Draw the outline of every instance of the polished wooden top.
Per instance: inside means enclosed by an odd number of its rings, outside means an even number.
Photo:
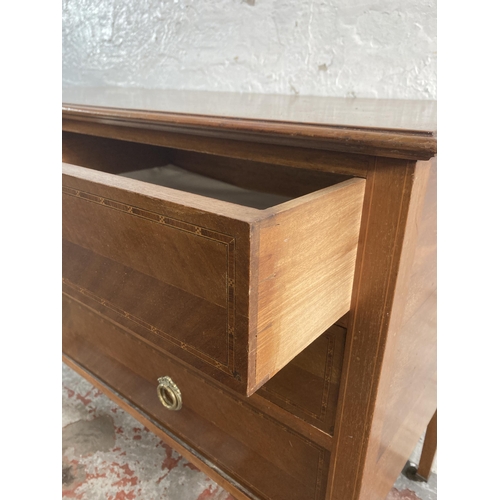
[[[412,131],[433,135],[436,127],[436,102],[423,100],[399,100],[325,97],[259,94],[179,90],[130,89],[122,88],[74,88],[63,89],[63,102],[69,106],[80,105],[135,110],[256,120],[323,125],[334,127],[351,127],[384,130]]]
[[[202,91],[72,87],[63,89],[63,113],[66,118],[122,121],[177,128],[189,128],[192,133],[218,130],[223,137],[248,134],[267,135],[267,142],[283,143],[283,138],[305,141],[304,146],[404,158],[428,158],[436,153],[436,102],[421,100],[399,100],[253,94]],[[245,140],[255,140],[254,136]]]

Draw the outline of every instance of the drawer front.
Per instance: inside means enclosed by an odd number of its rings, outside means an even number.
[[[98,183],[66,176],[63,185],[63,291],[128,329],[165,352],[169,352],[236,390],[244,391],[247,374],[249,230],[248,223],[203,213],[198,210]]]
[[[325,495],[329,455],[328,451],[254,407],[243,398],[231,394],[139,340],[85,305],[63,295],[63,349],[65,353],[169,430],[255,494],[257,498],[277,500],[323,499]],[[157,396],[157,378],[169,375],[179,388],[182,399],[182,408],[178,411],[170,411],[163,407]]]
[[[291,361],[260,389],[256,393],[303,420],[328,433],[333,435],[335,413],[337,406],[345,343],[346,329],[338,325],[334,325]]]
[[[171,354],[240,393],[250,396],[349,310],[365,180],[352,179],[265,210],[258,210],[84,168],[66,165],[63,180],[63,291],[165,353]]]

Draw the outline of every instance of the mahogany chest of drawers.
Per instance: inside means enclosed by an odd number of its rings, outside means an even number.
[[[249,95],[200,92],[105,89],[68,89],[64,94],[63,125],[63,359],[239,499],[383,500],[436,409],[435,323],[436,303],[435,103]]]

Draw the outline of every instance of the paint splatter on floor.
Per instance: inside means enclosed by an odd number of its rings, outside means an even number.
[[[65,365],[63,365],[63,426],[62,497],[67,499],[90,500],[235,500],[233,497],[119,407],[97,389]],[[435,475],[428,484],[413,483],[401,475],[386,500],[436,500]]]

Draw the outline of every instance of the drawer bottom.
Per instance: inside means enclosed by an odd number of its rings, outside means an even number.
[[[243,399],[219,387],[144,343],[82,304],[63,295],[63,352],[79,365],[80,369],[108,388],[107,392],[121,400],[122,406],[145,423],[176,442],[175,448],[197,464],[206,464],[201,468],[229,490],[228,485],[236,485],[238,497],[274,500],[319,500],[325,497],[328,466],[330,452],[268,415],[255,408]],[[183,406],[180,411],[170,411],[163,407],[157,397],[157,379],[163,376],[171,377],[181,390]],[[206,465],[217,473],[211,475]]]

